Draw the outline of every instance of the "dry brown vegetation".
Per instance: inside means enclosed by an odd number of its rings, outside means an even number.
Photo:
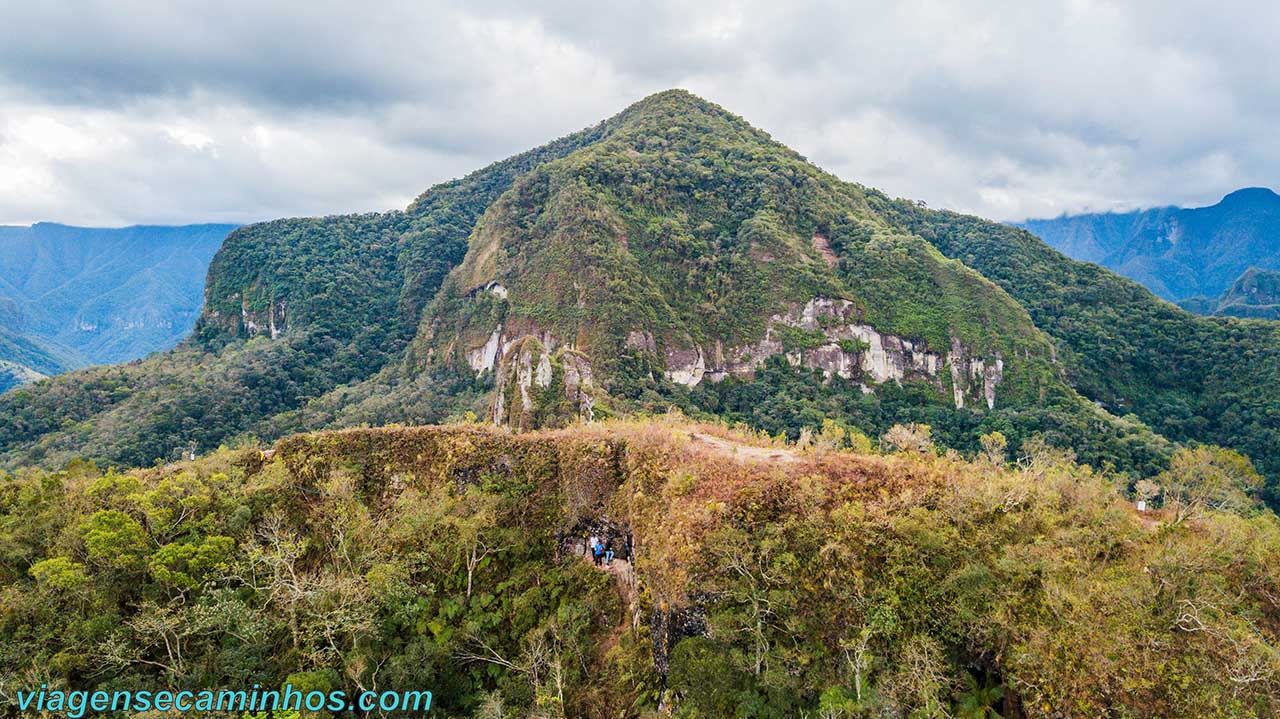
[[[107,476],[84,464],[56,474],[29,471],[0,484],[0,572],[4,572],[1,675],[76,687],[104,682],[175,686],[292,681],[318,685],[431,686],[445,715],[468,716],[501,703],[511,716],[648,716],[662,706],[682,716],[972,716],[984,706],[1008,717],[1272,716],[1280,693],[1280,523],[1231,484],[1257,477],[1237,455],[1205,448],[1178,455],[1179,477],[1160,477],[1162,508],[1136,513],[1121,477],[1096,472],[1043,445],[1008,465],[998,436],[972,461],[946,450],[872,451],[868,439],[830,427],[798,444],[674,414],[518,434],[476,424],[347,430],[290,436],[270,450],[226,450],[196,461]],[[610,539],[627,571],[600,572],[579,555],[591,533]],[[893,434],[920,439],[921,426]]]

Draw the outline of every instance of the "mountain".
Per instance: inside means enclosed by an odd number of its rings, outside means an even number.
[[[1216,300],[1200,297],[1188,298],[1177,303],[1184,309],[1201,314],[1269,319],[1280,319],[1280,271],[1250,267]]]
[[[60,464],[80,455],[115,464],[149,464],[156,459],[183,456],[192,448],[207,449],[249,434],[272,438],[303,423],[290,414],[329,392],[336,404],[350,390],[336,389],[365,380],[401,354],[415,333],[422,308],[431,301],[445,275],[463,259],[468,236],[481,214],[515,179],[535,165],[562,156],[599,137],[607,122],[428,190],[405,211],[279,220],[240,228],[230,234],[209,265],[203,311],[190,338],[171,351],[133,363],[80,370],[0,397],[0,450],[7,464]],[[397,407],[397,416],[411,414],[425,421],[444,417],[435,393],[453,388],[425,385],[415,406]]]
[[[49,347],[43,360],[33,360],[19,351],[0,348],[0,361],[23,365],[39,374],[50,375],[87,365],[126,362],[175,345],[189,333],[199,312],[204,277],[210,260],[234,225],[140,226],[112,229],[70,227],[51,223],[40,223],[27,227],[0,227],[0,328],[16,342]]]
[[[1020,225],[1074,259],[1096,263],[1137,281],[1171,303],[1196,297],[1219,297],[1250,267],[1280,271],[1280,196],[1266,188],[1245,188],[1229,194],[1213,206],[1198,208],[1164,207],[1126,213],[1088,214],[1047,219],[1028,220]]]
[[[678,407],[691,416],[722,418],[793,438],[830,420],[877,437],[898,423],[929,424],[939,443],[966,452],[978,451],[981,434],[999,431],[1017,448],[1043,438],[1091,463],[1149,477],[1166,467],[1176,442],[1208,442],[1244,450],[1272,480],[1280,476],[1280,429],[1273,420],[1280,398],[1277,328],[1265,324],[1192,317],[1105,270],[1065,258],[1026,232],[971,217],[937,212],[834,178],[724,109],[679,90],[652,96],[594,127],[429,190],[403,212],[274,221],[235,230],[210,265],[204,309],[191,338],[173,351],[130,365],[91,369],[20,390],[0,399],[0,449],[8,465],[59,465],[77,456],[136,466],[252,436],[269,439],[296,431],[367,424],[426,423],[473,413],[520,430]]]
[[[1273,483],[1280,474],[1280,421],[1274,412],[1280,401],[1280,325],[1265,321],[1196,317],[1154,297],[1142,286],[1091,263],[1070,260],[1025,231],[957,213],[928,211],[907,200],[884,201],[881,206],[902,226],[919,233],[947,256],[958,259],[1006,289],[1030,314],[1037,326],[1054,338],[1060,360],[1073,387],[1114,414],[1137,417],[1163,436],[1179,442],[1207,442],[1234,447],[1254,458]]]

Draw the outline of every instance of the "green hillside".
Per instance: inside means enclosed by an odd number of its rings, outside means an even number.
[[[210,267],[205,309],[191,340],[172,352],[132,365],[91,370],[15,392],[0,401],[0,448],[6,464],[56,466],[80,455],[111,463],[144,464],[252,435],[269,440],[292,431],[368,424],[433,422],[471,412],[520,429],[678,406],[690,415],[741,422],[794,439],[830,420],[877,437],[897,423],[927,423],[941,444],[973,453],[982,434],[999,430],[1017,448],[1043,438],[1097,467],[1112,466],[1138,477],[1161,472],[1177,442],[1212,442],[1246,451],[1273,480],[1280,475],[1275,418],[1276,331],[1265,324],[1193,318],[1105,270],[1069,261],[1024,232],[973,218],[931,211],[834,178],[725,110],[679,90],[649,97],[599,125],[428,191],[404,212],[275,221],[233,232]]]
[[[17,691],[39,686],[102,690],[217,687],[394,688],[432,691],[434,714],[477,719],[929,718],[1273,718],[1280,709],[1280,521],[1263,503],[1280,504],[1280,322],[1194,316],[1099,266],[1070,260],[1017,228],[895,199],[830,175],[723,108],[678,90],[647,98],[600,124],[429,190],[404,211],[278,220],[236,229],[210,264],[201,316],[182,345],[139,361],[66,373],[0,394],[0,715]],[[585,553],[594,535],[617,556],[597,566]]]
[[[21,304],[7,297],[0,296],[0,394],[12,388],[85,365],[87,360],[76,350],[34,333],[30,327]]]
[[[622,115],[618,130],[604,140],[532,171],[487,211],[473,236],[466,260],[446,281],[409,356],[415,371],[494,372],[502,393],[510,347],[534,339],[554,371],[559,350],[579,352],[594,379],[592,413],[678,404],[691,412],[722,416],[795,437],[803,427],[838,418],[874,435],[903,420],[930,422],[949,445],[975,450],[978,433],[1000,429],[1018,441],[1052,429],[1056,440],[1097,462],[1109,459],[1131,469],[1155,471],[1165,449],[1146,429],[1102,414],[1072,391],[1055,365],[1052,344],[1011,297],[968,267],[945,258],[922,238],[886,223],[868,203],[866,190],[828,175],[721,108],[678,91],[652,97]],[[517,426],[538,426],[566,419],[522,399],[519,412],[506,400],[502,420]],[[561,402],[555,391],[541,399]]]
[[[0,394],[16,386],[41,379],[47,376],[67,371],[83,363],[82,359],[71,349],[58,346],[44,339],[21,333],[0,326]]]
[[[1190,298],[1177,303],[1183,308],[1200,314],[1276,320],[1280,318],[1280,271],[1250,267],[1220,296],[1213,300],[1203,297]]]
[[[421,306],[430,300],[444,275],[461,260],[471,228],[484,208],[520,174],[541,161],[564,154],[602,131],[598,126],[428,190],[404,212],[291,219],[247,226],[232,233],[210,265],[204,309],[191,338],[175,349],[136,363],[84,370],[21,389],[0,402],[0,449],[9,464],[60,464],[81,455],[112,463],[148,464],[158,458],[174,458],[195,449],[208,449],[250,433],[268,437],[280,434],[270,419],[329,391],[372,375],[411,338]]]
[[[969,216],[928,210],[906,200],[891,201],[881,196],[879,206],[891,221],[924,237],[950,257],[960,260],[1000,285],[1025,307],[1038,327],[1056,340],[1058,358],[1074,388],[1118,416],[1133,413],[1160,434],[1173,440],[1206,442],[1232,447],[1248,454],[1273,481],[1280,476],[1280,323],[1194,316],[1158,299],[1136,283],[1092,264],[1069,260],[1027,232]]]

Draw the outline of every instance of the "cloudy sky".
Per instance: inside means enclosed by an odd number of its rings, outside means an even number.
[[[1280,33],[1280,4],[1182,0],[965,2],[958,0],[885,2],[734,1],[610,2],[182,2],[0,1],[0,225],[46,220],[93,225],[259,220],[282,216],[400,208],[427,186],[596,122],[651,92],[683,86],[742,115],[831,172],[899,195],[1000,219],[1167,204],[1210,204],[1234,187],[1276,184],[1280,158],[1280,74],[1274,44]]]

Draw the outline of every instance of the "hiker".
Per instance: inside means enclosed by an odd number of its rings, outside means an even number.
[[[603,546],[598,536],[592,536],[590,540],[590,546],[593,558],[593,562],[596,566],[600,566],[602,562],[604,551]]]
[[[604,563],[606,566],[610,566],[615,555],[614,551],[612,549],[612,539],[604,545]]]

